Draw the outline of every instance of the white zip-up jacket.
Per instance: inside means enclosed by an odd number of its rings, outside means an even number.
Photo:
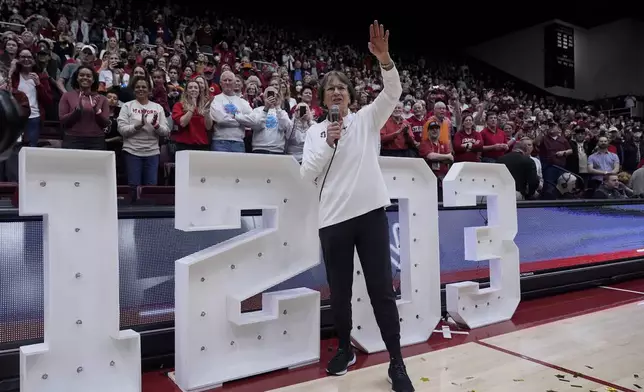
[[[343,118],[343,130],[331,165],[327,172],[334,150],[326,141],[326,129],[329,123],[328,119],[310,127],[306,135],[300,172],[303,179],[314,182],[320,191],[323,181],[319,212],[319,228],[337,224],[390,204],[390,200],[378,161],[380,140],[380,130],[392,113],[402,93],[402,88],[398,71],[395,67],[388,71],[381,69],[384,83],[384,89],[373,102],[356,113],[351,113]]]

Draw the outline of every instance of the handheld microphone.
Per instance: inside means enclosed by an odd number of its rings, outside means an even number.
[[[339,106],[337,105],[333,105],[330,109],[329,114],[331,123],[332,122],[339,122],[340,118],[340,113]],[[338,139],[337,138],[334,142],[334,143],[336,147],[338,143]]]

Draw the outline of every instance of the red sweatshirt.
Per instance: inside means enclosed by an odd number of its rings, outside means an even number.
[[[483,144],[482,138],[479,132],[473,129],[469,135],[465,131],[461,130],[456,132],[453,139],[453,147],[455,154],[455,162],[480,162],[480,153],[482,152]],[[472,147],[469,149],[463,148],[463,144],[467,143],[471,143]]]

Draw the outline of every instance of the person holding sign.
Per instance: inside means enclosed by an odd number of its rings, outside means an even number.
[[[407,374],[401,353],[399,316],[392,281],[389,244],[389,227],[385,209],[391,202],[378,161],[381,130],[398,103],[402,90],[399,74],[389,54],[389,32],[376,21],[370,27],[369,50],[379,61],[385,88],[372,103],[355,113],[349,112],[349,106],[356,98],[356,92],[346,74],[335,71],[328,72],[320,83],[320,105],[330,113],[327,119],[310,127],[306,135],[300,172],[303,179],[315,182],[319,190],[319,233],[330,289],[335,328],[339,338],[339,349],[327,367],[327,372],[332,375],[343,375],[357,360],[350,343],[352,324],[351,298],[354,269],[354,249],[358,253],[377,323],[390,357],[388,376],[394,392],[412,392],[414,388]]]

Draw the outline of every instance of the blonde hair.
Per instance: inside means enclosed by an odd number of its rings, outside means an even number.
[[[209,109],[206,106],[208,102],[207,94],[209,90],[207,90],[202,93],[201,89],[197,81],[193,79],[193,80],[188,81],[183,92],[181,96],[180,101],[185,111],[192,109],[197,109],[198,112],[203,115],[206,115]],[[197,85],[199,92],[197,99],[197,107],[195,108],[188,96],[188,86],[192,83]],[[201,111],[207,112],[205,113]]]

